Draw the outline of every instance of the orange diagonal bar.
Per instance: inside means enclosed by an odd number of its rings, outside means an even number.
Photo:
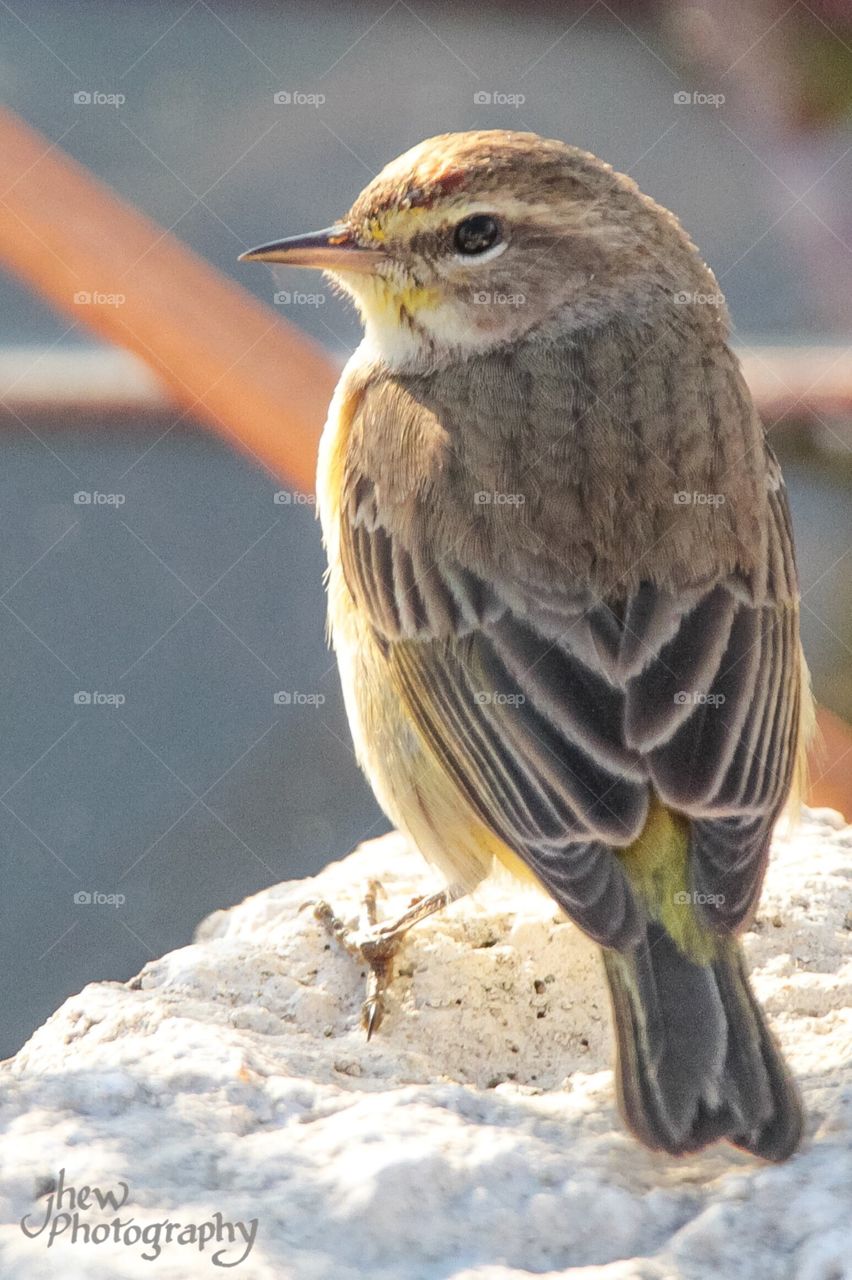
[[[211,267],[13,114],[0,110],[0,258],[8,268],[62,312],[143,358],[167,383],[179,404],[235,445],[248,451],[283,479],[304,491],[313,490],[317,440],[337,375],[333,363],[315,343]],[[74,302],[79,294],[90,295],[91,303]]]

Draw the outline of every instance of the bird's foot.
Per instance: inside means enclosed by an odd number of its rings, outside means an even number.
[[[314,906],[314,914],[334,939],[350,953],[368,966],[367,993],[361,1012],[361,1022],[369,1040],[381,1024],[385,1013],[385,996],[393,977],[393,961],[411,927],[448,905],[457,895],[448,889],[412,899],[408,908],[395,920],[378,923],[377,896],[385,891],[378,880],[369,880],[363,900],[361,920],[357,928],[352,928],[339,919],[328,902],[320,901]]]

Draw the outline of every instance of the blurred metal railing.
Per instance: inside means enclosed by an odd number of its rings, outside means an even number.
[[[54,145],[9,112],[0,112],[0,260],[25,283],[63,312],[110,341],[137,354],[160,378],[183,409],[305,490],[313,486],[315,446],[337,373],[319,346],[215,270],[106,187]]]

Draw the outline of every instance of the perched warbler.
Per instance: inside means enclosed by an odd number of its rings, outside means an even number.
[[[253,249],[248,259],[322,268],[353,297],[366,334],[339,381],[321,446],[317,489],[328,562],[329,619],[357,754],[384,810],[447,879],[449,890],[406,915],[400,926],[478,883],[498,863],[539,883],[602,951],[616,1025],[618,1097],[628,1126],[647,1146],[680,1154],[722,1138],[772,1161],[788,1157],[801,1138],[799,1096],[750,986],[738,936],[753,914],[761,889],[774,822],[800,785],[812,703],[798,635],[797,575],[784,484],[728,340],[729,325],[716,281],[675,217],[590,153],[527,133],[488,131],[445,135],[423,142],[383,169],[332,228]],[[377,971],[391,952],[371,953]]]

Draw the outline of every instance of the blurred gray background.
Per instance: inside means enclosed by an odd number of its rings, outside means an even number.
[[[15,0],[0,7],[0,76],[4,101],[130,201],[273,307],[276,290],[318,295],[310,304],[280,305],[281,312],[343,359],[359,340],[355,315],[315,276],[236,265],[237,254],[260,241],[329,224],[386,161],[427,135],[461,128],[516,127],[566,139],[598,153],[679,215],[720,279],[740,340],[774,337],[848,343],[850,281],[850,35],[842,7],[756,4],[524,6],[407,3],[373,5],[81,0]],[[2,472],[0,823],[3,883],[0,1054],[12,1053],[64,996],[95,978],[127,979],[151,956],[188,941],[200,917],[282,878],[304,876],[386,826],[354,764],[336,676],[324,642],[323,559],[312,505],[274,503],[280,483],[188,421],[173,427],[177,412],[152,418],[11,415],[0,408],[5,460]],[[791,453],[787,463],[805,592],[804,631],[820,694],[843,714],[852,712],[849,549],[852,544],[848,424],[827,423],[831,462]],[[83,322],[72,324],[0,274],[0,347],[92,344]],[[121,907],[74,904],[78,891],[125,895]],[[74,505],[78,490],[123,495],[123,505]],[[123,706],[74,703],[79,691],[122,695]],[[120,107],[75,101],[80,93],[122,95]],[[281,93],[320,97],[318,105],[275,103]],[[278,689],[311,695],[311,701],[275,705]]]

